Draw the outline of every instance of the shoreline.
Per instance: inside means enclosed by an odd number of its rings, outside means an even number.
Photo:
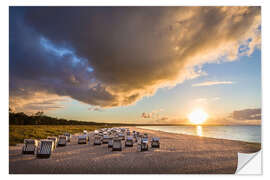
[[[93,138],[90,139],[90,144],[77,145],[76,136],[72,136],[71,143],[64,147],[57,147],[49,159],[38,159],[33,155],[21,155],[21,144],[14,146],[9,146],[9,173],[12,174],[234,174],[237,167],[237,152],[248,153],[256,152],[260,150],[260,144],[247,143],[239,141],[227,140],[170,133],[159,131],[140,129],[133,127],[129,127],[131,131],[134,130],[149,134],[149,139],[156,136],[160,138],[161,145],[160,148],[154,149],[150,148],[149,151],[141,152],[137,152],[137,143],[132,147],[124,147],[122,151],[111,151],[106,144],[99,146],[93,146]]]
[[[179,133],[169,132],[160,130],[146,129],[140,127],[136,127],[137,129],[146,130],[152,131],[161,132],[172,134],[179,135],[187,136],[191,136],[203,138],[209,138],[219,140],[235,141],[243,143],[247,143],[252,144],[261,145],[261,141],[260,143],[258,142],[253,142],[240,140],[236,140],[221,138],[210,137],[204,136],[193,135],[189,134]],[[129,126],[128,128],[130,128]]]

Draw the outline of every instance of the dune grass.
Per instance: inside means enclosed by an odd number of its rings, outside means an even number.
[[[105,126],[87,125],[10,125],[9,128],[9,145],[15,145],[19,143],[23,143],[23,140],[28,138],[41,139],[47,138],[49,136],[57,136],[62,134],[66,132],[68,132],[72,134],[80,132],[84,131],[82,130],[92,131],[96,129],[102,128]]]

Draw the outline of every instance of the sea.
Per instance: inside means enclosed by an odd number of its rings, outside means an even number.
[[[138,126],[138,128],[140,128],[152,130],[157,130],[170,133],[193,135],[205,137],[209,137],[222,139],[237,140],[248,142],[252,142],[261,143],[261,126],[244,126],[240,125],[242,126]]]

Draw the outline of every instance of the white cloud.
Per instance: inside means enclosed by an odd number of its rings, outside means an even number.
[[[233,84],[236,82],[228,81],[205,81],[205,82],[194,84],[191,86],[194,87],[209,86],[220,85],[224,85]]]

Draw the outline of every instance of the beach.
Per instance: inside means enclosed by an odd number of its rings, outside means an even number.
[[[170,133],[159,131],[140,129],[133,127],[128,127],[132,131],[138,131],[142,133],[148,133],[149,139],[153,137],[160,137],[160,148],[150,149],[144,152],[137,152],[137,143],[132,147],[125,147],[120,151],[113,151],[107,147],[107,143],[99,146],[93,146],[93,132],[90,133],[91,136],[89,144],[77,144],[76,136],[72,136],[70,143],[63,147],[57,147],[49,159],[38,159],[33,155],[21,155],[22,143],[15,146],[9,146],[9,173],[12,174],[231,174],[235,173],[237,166],[237,153],[253,153],[259,151],[261,147],[260,143],[252,143],[244,142],[187,135]],[[121,144],[124,146],[124,140]]]

